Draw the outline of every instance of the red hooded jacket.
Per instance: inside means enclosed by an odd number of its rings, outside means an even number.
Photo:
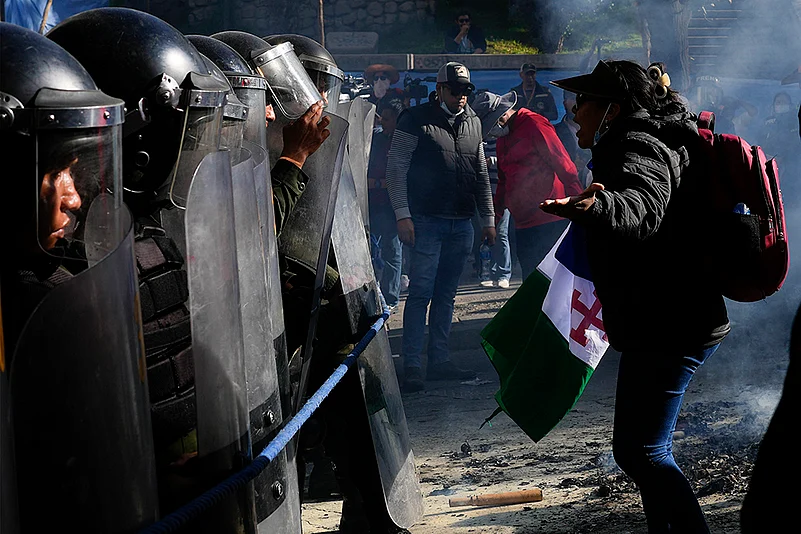
[[[545,117],[526,109],[520,109],[510,126],[510,133],[497,141],[497,158],[499,181],[494,200],[496,217],[508,208],[511,213],[516,228],[528,228],[563,219],[540,210],[539,204],[549,198],[555,199],[580,194],[584,189],[579,182],[575,165],[565,150],[553,126]]]

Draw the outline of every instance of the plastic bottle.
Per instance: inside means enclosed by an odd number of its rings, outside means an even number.
[[[735,213],[746,215],[750,215],[751,212],[749,207],[744,203],[739,203],[735,205],[734,212]]]
[[[489,280],[491,276],[491,249],[486,241],[481,244],[480,249],[480,257],[481,263],[480,278],[483,282],[483,280]]]

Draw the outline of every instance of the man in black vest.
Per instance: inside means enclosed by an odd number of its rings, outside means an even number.
[[[471,220],[477,209],[482,221],[482,236],[491,246],[495,240],[494,214],[488,173],[483,149],[481,121],[467,104],[467,97],[474,89],[468,69],[460,63],[448,62],[437,73],[437,100],[405,110],[399,118],[388,157],[387,183],[401,241],[410,246],[410,288],[404,312],[403,350],[405,373],[404,390],[419,391],[424,387],[421,362],[427,306],[431,303],[429,330],[427,380],[470,379],[476,377],[475,371],[460,369],[449,360],[448,343],[455,296],[461,274],[472,249],[473,231]]]

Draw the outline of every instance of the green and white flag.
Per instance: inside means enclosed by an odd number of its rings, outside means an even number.
[[[501,386],[495,397],[499,405],[494,415],[504,410],[535,443],[547,435],[575,405],[609,345],[603,325],[601,303],[597,298],[587,262],[585,235],[581,228],[571,224],[540,264],[486,327],[482,331],[482,344],[500,377]]]

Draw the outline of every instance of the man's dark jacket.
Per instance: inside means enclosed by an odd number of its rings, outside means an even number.
[[[407,175],[407,193],[410,211],[414,215],[428,215],[458,218],[469,218],[474,215],[479,188],[482,184],[478,175],[478,153],[482,140],[481,122],[469,106],[465,106],[464,111],[455,118],[453,126],[448,122],[448,117],[437,103],[426,103],[406,110],[399,116],[397,129],[417,136],[418,141]]]
[[[486,53],[487,45],[483,30],[476,26],[471,26],[467,34],[467,37],[472,44],[474,49],[481,49]],[[457,53],[459,49],[459,44],[454,41],[454,40],[461,30],[459,26],[454,25],[445,32],[444,44],[445,52],[448,53]]]
[[[558,112],[554,98],[548,87],[535,82],[534,92],[528,97],[526,96],[523,84],[513,87],[510,91],[517,93],[517,100],[516,109],[525,108],[544,116],[551,121],[558,119]]]
[[[587,231],[589,263],[598,298],[602,304],[604,325],[612,346],[619,351],[638,350],[694,350],[720,343],[730,329],[724,300],[714,283],[714,274],[704,270],[703,254],[714,245],[714,236],[707,235],[696,203],[698,196],[693,189],[704,163],[696,153],[700,139],[692,116],[681,104],[670,104],[665,116],[655,118],[642,111],[613,122],[611,128],[592,149],[593,182],[605,185],[605,191],[597,192],[594,204],[575,220]]]
[[[554,125],[554,128],[566,151],[570,158],[575,162],[577,153],[579,149],[576,135],[572,131],[567,123],[567,118],[565,115],[561,121]]]

